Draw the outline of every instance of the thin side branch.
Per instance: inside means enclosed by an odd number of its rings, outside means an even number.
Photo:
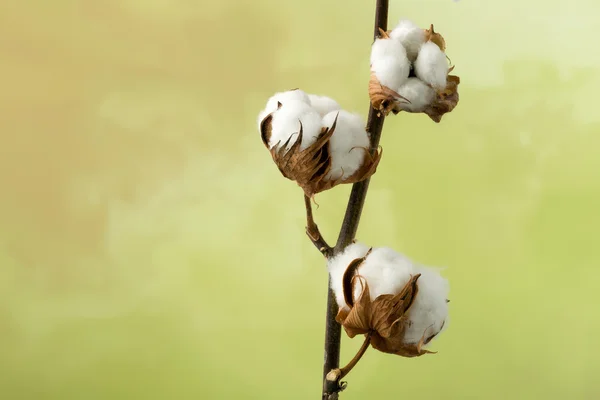
[[[325,350],[325,359],[323,373],[324,386],[323,387],[322,400],[337,400],[339,391],[343,389],[340,385],[339,380],[331,381],[326,379],[328,373],[339,368],[339,362],[341,331],[341,326],[334,320],[339,309],[329,281],[329,291],[327,304]],[[353,242],[357,231],[370,180],[366,179],[353,185],[342,225],[335,248],[333,250],[333,255],[340,253]],[[371,148],[371,153],[373,156],[378,149],[384,122],[385,116],[373,108],[370,103],[367,125],[366,129],[370,136]],[[374,40],[378,37],[380,30],[387,31],[389,0],[377,0],[376,7],[374,30]]]
[[[330,371],[326,377],[326,381],[337,381],[339,386],[343,389],[345,387],[344,383],[340,382],[357,364],[368,349],[371,341],[372,332],[370,332],[365,335],[365,339],[362,345],[356,354],[345,367]]]
[[[307,235],[312,242],[315,246],[326,258],[330,257],[333,251],[332,247],[328,245],[324,238],[323,238],[313,217],[311,200],[308,196],[304,195],[304,199],[306,211],[307,221],[306,231]]]

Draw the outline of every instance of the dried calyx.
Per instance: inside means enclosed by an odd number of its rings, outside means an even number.
[[[267,106],[259,115],[259,128],[262,140],[283,176],[297,182],[307,196],[312,198],[316,194],[342,183],[353,183],[361,181],[374,174],[382,154],[380,148],[372,155],[370,151],[370,140],[361,117],[340,109],[339,105],[332,99],[323,96],[309,95],[298,89],[286,92],[278,93],[269,99]]]
[[[440,122],[444,114],[452,111],[457,105],[459,98],[458,92],[459,76],[449,74],[455,68],[448,66],[445,40],[440,33],[435,31],[433,25],[426,29],[421,29],[409,20],[401,20],[397,27],[387,32],[380,30],[380,37],[373,43],[371,55],[371,75],[369,83],[369,95],[374,108],[386,115],[391,112],[396,114],[402,111],[427,114],[434,122]]]

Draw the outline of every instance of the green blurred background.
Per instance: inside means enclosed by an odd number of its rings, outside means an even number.
[[[216,2],[181,0],[4,0],[0,5],[0,392],[2,400],[173,399],[315,399],[320,396],[324,313],[327,277],[323,259],[304,235],[304,211],[300,189],[279,175],[257,133],[255,117],[271,93],[296,87],[336,98],[344,108],[367,115],[368,63],[375,1],[248,1]],[[595,104],[600,87],[600,53],[594,46],[599,4],[594,0],[555,1],[391,0],[390,25],[406,15],[424,27],[433,22],[448,42],[448,53],[462,79],[460,105],[438,125],[423,115],[401,114],[386,121],[382,144],[385,152],[367,199],[358,239],[374,246],[390,245],[421,263],[445,267],[451,283],[451,324],[432,346],[439,354],[408,360],[370,350],[349,377],[344,399],[595,399],[600,398],[599,320],[600,115]],[[317,196],[316,217],[325,236],[333,242],[350,189],[347,185]],[[361,343],[344,337],[341,361],[347,361]]]

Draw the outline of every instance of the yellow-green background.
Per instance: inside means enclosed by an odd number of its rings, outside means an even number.
[[[336,98],[346,108],[366,115],[369,50],[375,1],[338,1],[43,0],[3,0],[0,6],[0,394],[2,400],[176,399],[316,399],[320,394],[326,275],[324,261],[304,235],[304,213],[300,189],[280,176],[256,132],[255,117],[271,93],[297,87]],[[451,324],[432,347],[440,353],[411,360],[370,351],[351,374],[343,399],[600,399],[599,311],[600,299],[600,114],[598,106],[600,52],[596,45],[597,0],[545,1],[391,0],[390,24],[407,15],[424,27],[433,22],[448,42],[448,53],[462,79],[459,106],[438,125],[423,115],[401,114],[387,120],[382,141],[384,155],[365,206],[359,239],[374,246],[389,245],[425,264],[444,266],[451,283]],[[340,187],[318,196],[317,219],[326,237],[333,242],[350,188]],[[360,341],[343,338],[342,362],[350,358]]]

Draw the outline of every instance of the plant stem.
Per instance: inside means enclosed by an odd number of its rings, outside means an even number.
[[[341,332],[341,326],[334,320],[339,309],[329,281],[328,290],[325,341],[325,351],[323,375],[323,384],[322,400],[337,400],[340,389],[339,381],[331,382],[326,379],[327,374],[333,370],[339,368],[339,363]],[[342,225],[335,248],[333,250],[333,255],[338,254],[354,240],[358,227],[370,180],[366,179],[353,185]],[[385,117],[370,105],[366,129],[370,136],[371,146],[371,154],[375,154],[378,148]],[[379,36],[379,29],[386,31],[387,27],[389,0],[376,0],[376,8],[374,30],[374,40]]]

